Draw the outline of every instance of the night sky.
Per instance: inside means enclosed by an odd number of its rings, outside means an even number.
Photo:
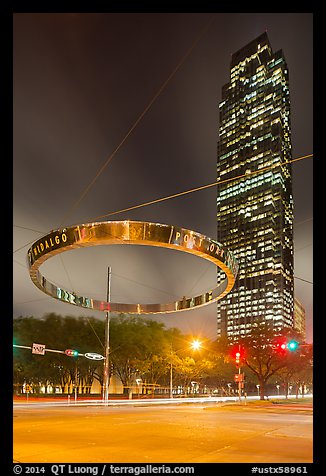
[[[313,13],[15,13],[14,17],[13,70],[13,127],[14,151],[13,174],[13,274],[13,316],[42,316],[50,311],[63,315],[104,317],[103,313],[81,309],[46,296],[31,283],[26,264],[26,253],[32,242],[54,229],[65,226],[104,220],[139,220],[170,224],[196,231],[215,239],[217,235],[215,187],[127,212],[108,215],[119,210],[215,182],[219,119],[218,110],[222,86],[229,81],[231,55],[266,30],[273,50],[283,50],[289,69],[293,158],[313,153],[312,87],[313,77]],[[155,248],[131,246],[109,246],[75,250],[58,255],[42,265],[43,274],[53,282],[88,297],[106,300],[108,265],[112,268],[112,302],[169,302],[184,295],[191,296],[216,287],[216,270],[214,266],[188,254]],[[313,159],[309,158],[293,164],[295,275],[295,296],[305,305],[307,318],[307,341],[312,342],[313,297],[312,234],[313,223],[312,182]],[[168,326],[179,327],[182,332],[216,338],[216,303],[196,310],[154,317]]]

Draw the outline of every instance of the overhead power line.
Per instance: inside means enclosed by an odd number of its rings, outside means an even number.
[[[294,279],[298,279],[299,280],[313,285],[313,282],[306,280],[302,278],[300,278],[296,276],[294,276]]]
[[[264,172],[281,165],[292,163],[309,158],[313,157],[313,154],[309,154],[281,163],[283,164],[274,164],[270,166],[263,168],[253,172],[247,173],[241,175],[202,186],[178,193],[157,199],[130,207],[126,208],[93,218],[87,221],[96,221],[100,219],[129,211],[151,205],[179,197],[185,195],[206,189],[225,183]],[[14,253],[20,250],[30,244],[34,242],[34,240],[29,242],[17,249],[12,252]],[[298,223],[299,224],[312,220],[312,218],[308,219]]]
[[[93,221],[118,214],[158,203],[199,191],[225,183],[237,180],[245,177],[247,178],[253,175],[268,171],[281,165],[285,165],[309,158],[313,156],[313,154],[309,154],[304,156],[303,156],[280,163],[274,164],[252,172],[246,173],[233,177],[223,180],[219,180],[213,183],[202,186],[161,198],[150,201],[130,207],[116,211],[103,215],[97,217],[90,221]]]

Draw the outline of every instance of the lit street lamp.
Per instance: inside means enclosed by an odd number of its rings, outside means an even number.
[[[200,349],[202,344],[201,343],[200,341],[196,340],[194,340],[191,344],[192,349],[194,350],[198,350]]]

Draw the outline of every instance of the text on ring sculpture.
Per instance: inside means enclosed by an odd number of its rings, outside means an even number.
[[[135,314],[148,314],[171,313],[191,309],[209,304],[221,299],[230,292],[234,285],[238,270],[238,264],[232,253],[217,242],[197,232],[171,225],[136,221],[107,221],[71,226],[53,231],[34,242],[28,251],[27,258],[30,276],[34,284],[46,294],[61,301],[84,308],[94,309],[100,311]],[[167,303],[145,304],[118,303],[96,300],[89,297],[81,296],[53,284],[42,275],[39,268],[49,258],[65,251],[78,248],[100,245],[127,245],[125,244],[153,246],[178,250],[196,255],[213,263],[225,273],[226,277],[218,286],[202,294]]]

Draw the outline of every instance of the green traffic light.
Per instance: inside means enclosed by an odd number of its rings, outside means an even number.
[[[293,341],[290,341],[287,345],[288,349],[292,351],[294,351],[298,348],[298,344],[299,345],[297,341],[291,340]]]

